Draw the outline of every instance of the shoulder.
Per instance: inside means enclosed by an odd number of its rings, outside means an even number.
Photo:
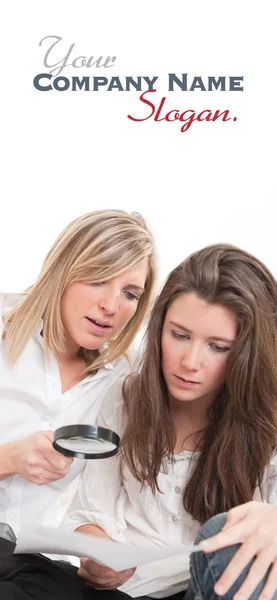
[[[277,454],[274,454],[271,459],[269,464],[265,472],[267,477],[269,478],[271,477],[275,477],[277,474]]]
[[[122,355],[124,356],[121,356],[111,363],[111,367],[112,367],[114,374],[114,376],[117,380],[117,378],[125,375],[125,378],[131,371],[131,364],[126,355]]]
[[[126,378],[126,374],[115,380],[109,388],[105,395],[103,399],[97,420],[98,424],[104,426],[109,429],[111,429],[119,433],[122,431],[123,424],[124,420],[124,397],[123,395],[124,385]]]
[[[0,331],[2,335],[3,327],[3,320],[6,315],[7,314],[11,311],[14,306],[20,302],[24,295],[12,294],[0,293]]]
[[[265,501],[267,502],[277,504],[277,456],[275,453],[272,457],[268,466],[265,470],[263,482],[263,492]]]
[[[20,303],[20,301],[24,298],[24,294],[14,294],[0,293],[0,312],[2,316],[6,314],[11,310],[13,309],[16,304]]]

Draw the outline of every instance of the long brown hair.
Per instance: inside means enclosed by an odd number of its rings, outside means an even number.
[[[127,416],[127,426],[122,441],[122,454],[133,475],[142,483],[147,482],[154,492],[158,489],[157,477],[165,457],[173,457],[176,436],[169,409],[168,393],[161,366],[161,335],[166,312],[174,300],[182,293],[194,292],[208,303],[226,307],[235,313],[237,321],[237,338],[229,353],[226,380],[212,407],[211,425],[203,432],[200,455],[184,493],[184,507],[200,524],[212,516],[252,499],[257,485],[261,491],[264,471],[276,449],[277,435],[277,283],[267,267],[252,255],[231,245],[213,245],[194,253],[171,272],[153,308],[146,335],[146,343],[139,374],[129,379],[125,388],[125,401]]]

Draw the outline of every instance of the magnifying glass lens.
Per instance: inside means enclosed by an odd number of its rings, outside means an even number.
[[[56,450],[62,453],[66,456],[70,456],[78,458],[92,459],[107,458],[116,454],[119,449],[120,438],[116,433],[108,429],[91,425],[85,425],[72,425],[61,427],[54,432],[53,445]]]
[[[105,440],[101,438],[91,437],[75,436],[67,439],[65,438],[60,438],[58,442],[60,447],[64,449],[80,452],[89,453],[96,453],[109,452],[115,449],[116,445],[114,443]]]

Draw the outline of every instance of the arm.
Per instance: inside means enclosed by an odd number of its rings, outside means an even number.
[[[16,474],[16,469],[15,465],[18,459],[18,442],[12,442],[0,446],[0,480],[3,480],[7,478]]]
[[[88,558],[80,558],[80,567],[77,574],[84,579],[90,585],[95,588],[102,589],[115,589],[124,584],[134,573],[136,569],[135,568],[117,572],[107,567],[105,567]],[[103,538],[110,539],[102,529],[95,525],[87,524],[76,529],[76,531]]]
[[[76,531],[87,534],[105,538],[108,539],[110,539],[108,535],[105,533],[103,529],[95,525],[89,524],[87,524],[77,528]]]
[[[63,521],[63,525],[68,529],[73,531],[88,524],[96,526],[104,531],[108,537],[116,541],[124,541],[123,533],[126,527],[124,515],[124,508],[126,497],[126,493],[120,467],[120,455],[118,454],[110,458],[94,460],[88,460],[85,468],[80,477],[77,490]],[[110,429],[121,435],[123,428],[123,409],[122,388],[124,377],[115,383],[108,391],[102,403],[97,420],[97,425]]]
[[[63,523],[66,527],[83,533],[124,542],[123,532],[126,527],[124,516],[124,506],[126,495],[120,471],[120,457],[117,455],[108,459],[88,461],[78,483],[78,488]],[[88,584],[101,589],[114,589],[122,585],[133,575],[135,569],[118,572],[103,566],[88,558],[81,558],[81,564],[78,574],[86,580]],[[123,379],[115,384],[109,391],[104,400],[96,424],[111,429],[120,434],[122,430],[122,422],[123,418],[122,409],[122,389]]]

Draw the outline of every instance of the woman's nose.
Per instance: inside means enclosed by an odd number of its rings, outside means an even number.
[[[101,308],[103,308],[107,313],[112,315],[117,313],[119,308],[119,304],[120,296],[115,292],[107,289],[106,288],[105,293],[102,297],[100,302]]]
[[[193,345],[189,348],[187,348],[182,358],[182,366],[189,371],[197,371],[201,368],[202,360],[201,353],[202,355],[201,350],[199,347]]]

